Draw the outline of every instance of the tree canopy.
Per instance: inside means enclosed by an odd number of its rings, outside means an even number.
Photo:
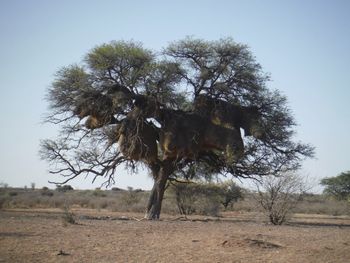
[[[151,218],[158,218],[165,185],[169,178],[179,176],[182,170],[191,169],[198,174],[221,174],[244,178],[254,178],[299,169],[302,158],[313,156],[313,148],[309,145],[293,141],[296,125],[287,104],[287,99],[276,90],[271,90],[266,87],[270,77],[264,73],[247,46],[234,42],[231,38],[212,41],[189,38],[172,43],[159,53],[146,49],[138,42],[115,41],[97,46],[89,51],[81,63],[61,68],[57,73],[47,94],[50,110],[46,120],[61,127],[59,135],[55,140],[43,140],[41,144],[41,156],[52,164],[51,173],[60,174],[64,177],[63,184],[79,176],[105,177],[107,185],[114,183],[116,167],[125,163],[133,172],[139,163],[148,167],[155,181],[147,210]]]
[[[349,200],[350,198],[350,171],[346,171],[348,172],[343,172],[337,176],[328,178],[325,178],[321,180],[321,185],[325,186],[324,193],[334,197],[337,199],[342,200]]]

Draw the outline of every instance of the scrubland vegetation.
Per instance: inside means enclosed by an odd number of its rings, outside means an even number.
[[[86,208],[100,210],[102,209],[114,212],[131,212],[144,213],[150,192],[139,189],[134,189],[130,188],[126,189],[113,188],[112,190],[103,190],[98,188],[94,190],[75,190],[68,186],[60,187],[54,190],[45,187],[41,189],[23,188],[13,188],[7,187],[0,187],[0,208],[5,209],[58,208],[63,209],[68,205],[73,208]],[[263,212],[256,199],[257,193],[240,188],[234,189],[230,193],[228,188],[221,185],[209,184],[185,184],[181,183],[172,185],[167,189],[162,209],[162,212],[171,215],[186,215],[193,214],[213,216],[218,216],[225,211],[258,212]],[[350,215],[350,203],[345,200],[337,200],[325,195],[313,194],[304,194],[296,205],[291,211],[294,213],[338,215]],[[229,203],[225,203],[227,199],[232,198]]]

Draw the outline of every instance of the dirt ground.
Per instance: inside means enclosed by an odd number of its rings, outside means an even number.
[[[142,214],[115,213],[106,211],[84,210],[73,210],[77,219],[77,224],[65,224],[62,219],[62,210],[8,210],[0,212],[0,262],[168,262],[322,262],[350,262],[350,217],[334,217],[314,215],[297,215],[288,225],[280,226],[274,226],[263,222],[261,215],[253,214],[227,213],[221,218],[192,217],[187,219],[164,215],[161,221],[153,221],[137,220]]]

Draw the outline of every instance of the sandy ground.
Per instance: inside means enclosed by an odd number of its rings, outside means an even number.
[[[168,262],[321,262],[350,262],[350,218],[309,215],[297,215],[289,225],[275,226],[264,223],[259,215],[249,214],[228,213],[219,219],[200,217],[192,217],[188,220],[165,215],[161,221],[138,221],[131,218],[142,218],[141,214],[126,214],[89,210],[74,210],[78,224],[64,224],[62,218],[62,210],[9,210],[0,212],[0,262]]]

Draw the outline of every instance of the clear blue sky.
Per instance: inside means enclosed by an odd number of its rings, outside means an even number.
[[[53,79],[54,74],[60,67],[79,62],[90,49],[99,44],[115,40],[136,40],[144,43],[145,48],[159,50],[170,42],[190,35],[208,40],[216,40],[222,37],[232,37],[235,41],[248,44],[257,60],[272,77],[269,87],[278,89],[288,97],[290,106],[298,124],[296,139],[316,146],[316,159],[305,161],[302,173],[318,180],[323,177],[334,176],[350,169],[350,109],[349,105],[350,95],[350,1],[316,1],[312,0],[270,1],[249,0],[181,1],[86,1],[24,1],[0,1],[0,112],[1,116],[0,143],[0,181],[13,186],[23,186],[35,182],[38,187],[48,185],[47,181],[54,178],[47,173],[48,165],[38,158],[39,140],[55,136],[56,127],[39,124],[48,107],[43,95]],[[122,188],[128,186],[150,188],[153,181],[142,172],[138,175],[128,175],[121,170],[116,185]],[[71,185],[80,188],[98,187],[99,183],[91,186],[91,179],[73,181]]]

